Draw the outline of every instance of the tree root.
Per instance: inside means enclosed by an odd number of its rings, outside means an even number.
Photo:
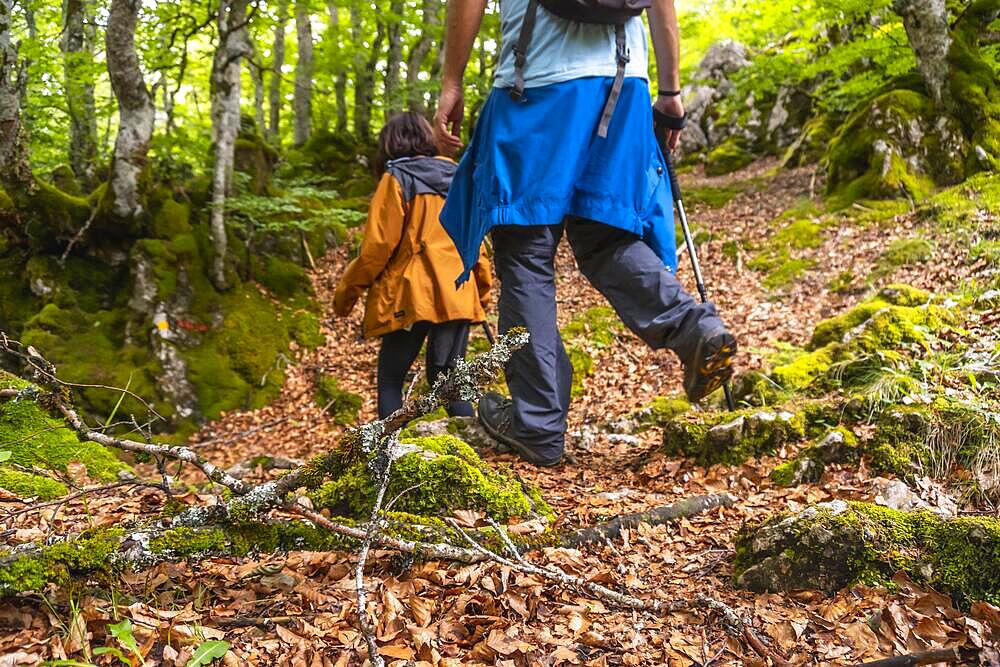
[[[953,647],[931,650],[900,656],[895,656],[865,663],[859,663],[854,667],[912,667],[940,663],[973,664],[979,663],[980,657],[984,655],[984,649]],[[998,658],[997,651],[993,649],[994,659]]]

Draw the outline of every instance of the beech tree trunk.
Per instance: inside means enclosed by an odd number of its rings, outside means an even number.
[[[294,145],[300,146],[306,143],[311,136],[312,126],[312,107],[311,100],[312,94],[313,54],[312,31],[308,0],[296,0],[295,19],[297,39],[298,57],[296,68],[294,96]]]
[[[387,121],[395,114],[402,110],[402,92],[400,88],[400,76],[402,57],[402,15],[404,8],[403,0],[392,0],[390,4],[389,15],[386,21],[387,25],[386,30],[389,46],[384,83],[385,120]]]
[[[259,53],[253,40],[248,37],[248,41],[250,54],[248,58],[248,69],[254,89],[254,117],[257,131],[263,136],[266,134],[265,103],[265,93],[262,64],[258,61]]]
[[[92,8],[88,0],[63,0],[63,32],[61,46],[63,57],[65,84],[65,94],[70,122],[69,158],[71,167],[78,180],[88,190],[93,186],[95,178],[95,162],[97,151],[97,123],[94,91],[93,50],[95,33]]]
[[[366,60],[362,46],[364,40],[363,19],[359,3],[353,2],[351,8],[352,38],[354,45],[355,114],[354,112],[355,134],[360,141],[367,142],[371,141],[371,120],[374,91],[374,73],[385,36],[385,24],[377,18],[377,29],[370,53]]]
[[[330,46],[334,72],[334,84],[336,108],[336,132],[346,132],[348,123],[348,110],[346,97],[347,79],[346,69],[343,60],[343,52],[341,42],[340,16],[337,2],[334,0],[327,3],[329,20],[328,35],[327,39]]]
[[[944,93],[949,73],[948,54],[951,43],[949,28],[948,12],[945,0],[893,0],[892,9],[902,17],[911,47],[916,56],[918,68],[932,99],[940,106],[944,100]]]
[[[214,284],[220,290],[228,287],[225,272],[225,262],[227,251],[227,236],[225,226],[225,203],[230,183],[234,157],[234,148],[240,125],[240,81],[241,59],[249,54],[249,43],[246,27],[247,0],[222,0],[219,8],[218,21],[219,44],[213,60],[211,79],[213,141],[215,150],[213,171],[210,231],[214,253],[211,277]]]
[[[271,75],[269,90],[269,122],[267,130],[267,135],[272,143],[276,145],[280,143],[280,124],[282,69],[284,65],[285,53],[285,31],[288,18],[288,0],[280,0],[278,4],[278,11],[273,44]]]
[[[422,15],[424,28],[419,39],[413,46],[408,54],[407,63],[406,85],[407,93],[407,108],[424,115],[427,109],[423,92],[420,86],[420,75],[433,45],[436,28],[441,22],[440,12],[441,8],[441,0],[423,0]]]
[[[25,137],[21,119],[21,101],[26,82],[26,70],[19,59],[18,46],[12,40],[12,0],[0,0],[0,183],[17,186],[30,184],[32,180]]]
[[[141,0],[111,0],[106,31],[106,57],[111,85],[119,105],[119,129],[115,142],[109,191],[112,201],[111,210],[117,217],[134,218],[143,213],[139,193],[139,177],[147,163],[147,156],[154,125],[154,107],[152,98],[144,80],[135,43],[135,32]]]

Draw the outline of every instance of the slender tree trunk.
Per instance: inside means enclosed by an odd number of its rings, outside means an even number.
[[[280,143],[280,122],[282,70],[284,65],[285,53],[285,31],[288,18],[288,0],[279,0],[277,20],[275,30],[273,46],[271,74],[269,90],[269,123],[267,131],[267,135],[272,143],[276,145]]]
[[[374,92],[374,73],[385,36],[385,24],[377,19],[377,28],[368,59],[364,58],[364,51],[360,47],[363,43],[363,19],[358,1],[351,5],[352,38],[354,43],[355,105],[355,134],[360,141],[367,142],[371,141],[371,121]]]
[[[257,131],[263,136],[266,132],[265,105],[265,89],[264,85],[262,64],[259,60],[259,53],[253,40],[248,37],[248,41],[250,52],[248,59],[248,69],[254,89],[254,117]]]
[[[12,0],[0,0],[0,183],[17,186],[30,186],[33,181],[28,158],[27,145],[21,118],[22,97],[26,82],[26,69],[23,62],[19,61],[18,45],[13,41],[12,30]]]
[[[400,88],[400,76],[402,57],[402,15],[404,8],[404,0],[391,0],[386,32],[388,40],[388,53],[386,71],[384,82],[385,120],[402,110],[402,92]]]
[[[951,43],[949,28],[948,12],[945,0],[894,0],[892,6],[894,11],[901,16],[912,48],[916,57],[919,70],[932,99],[939,107],[942,103],[949,72],[948,53]]]
[[[406,89],[407,97],[407,108],[422,114],[426,113],[424,94],[420,86],[420,75],[423,70],[424,64],[433,46],[435,30],[441,23],[440,11],[441,7],[441,0],[424,0],[422,10],[423,23],[424,27],[420,37],[410,50],[407,60]]]
[[[312,32],[308,0],[296,0],[295,19],[297,37],[298,59],[296,67],[294,97],[294,145],[300,146],[306,143],[311,136],[312,126],[312,100],[313,53]]]
[[[93,186],[95,175],[95,163],[97,148],[97,127],[94,92],[93,41],[95,34],[91,7],[88,0],[63,0],[63,30],[61,46],[63,55],[66,100],[70,122],[69,154],[71,167],[78,180],[89,190]]]
[[[346,97],[347,81],[346,68],[343,61],[343,51],[341,43],[341,34],[339,9],[336,0],[332,0],[327,3],[329,19],[328,42],[331,46],[332,63],[334,71],[334,84],[336,107],[336,132],[346,132],[348,123],[348,110]]]
[[[249,43],[245,25],[246,19],[247,0],[222,0],[219,8],[218,21],[219,45],[214,57],[211,78],[212,110],[211,114],[215,155],[213,173],[210,230],[214,253],[211,277],[216,287],[221,290],[228,286],[225,273],[225,262],[227,251],[227,236],[225,226],[225,203],[230,183],[234,156],[234,147],[240,124],[240,83],[241,59],[249,54]]]
[[[136,217],[143,212],[139,194],[139,177],[146,165],[149,145],[153,131],[154,111],[153,100],[144,80],[135,43],[135,32],[141,0],[111,0],[106,33],[106,57],[111,84],[119,105],[119,128],[115,143],[109,191],[112,201],[111,212],[122,218]]]

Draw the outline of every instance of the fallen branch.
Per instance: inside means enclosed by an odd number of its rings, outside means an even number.
[[[857,664],[853,667],[912,667],[940,663],[972,664],[977,661],[983,650],[973,648],[951,647],[886,658],[874,661]]]
[[[16,397],[18,394],[18,390],[9,388],[7,389],[0,389],[0,399],[7,399]]]
[[[633,528],[640,524],[658,525],[699,514],[714,508],[732,506],[737,500],[734,496],[727,493],[696,496],[688,498],[644,512],[633,513],[619,516],[608,522],[594,526],[580,529],[566,537],[561,545],[569,547],[576,547],[618,538],[623,528]]]

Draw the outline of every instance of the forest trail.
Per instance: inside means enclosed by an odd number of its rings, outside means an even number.
[[[487,461],[509,464],[525,480],[538,485],[565,525],[589,525],[622,513],[642,511],[697,494],[728,491],[739,498],[738,504],[671,525],[627,531],[622,541],[585,551],[547,550],[544,559],[605,582],[624,584],[633,594],[677,598],[708,590],[747,615],[786,657],[795,660],[853,662],[875,654],[881,639],[873,632],[884,609],[892,609],[899,631],[894,651],[905,652],[923,648],[906,629],[919,621],[929,641],[962,636],[977,622],[954,609],[948,599],[901,581],[899,592],[851,589],[829,599],[816,592],[781,597],[738,591],[730,585],[733,536],[744,522],[777,511],[835,499],[874,500],[879,486],[863,469],[834,467],[825,484],[786,488],[771,485],[767,474],[782,457],[766,457],[738,466],[715,466],[708,470],[656,451],[661,436],[658,428],[628,438],[606,433],[600,426],[658,397],[680,393],[680,365],[671,353],[651,351],[627,331],[618,331],[610,347],[595,346],[593,370],[570,411],[570,449],[579,463],[541,470],[502,455],[484,451]],[[724,646],[733,652],[717,658],[724,663],[755,658],[687,615],[654,620],[614,611],[570,591],[555,589],[489,564],[454,569],[433,562],[402,571],[388,554],[374,562],[368,584],[379,604],[379,639],[386,642],[397,636],[406,640],[386,657],[430,659],[437,655],[468,663],[550,655],[539,664],[707,664]],[[831,226],[797,256],[810,267],[782,287],[765,287],[765,273],[749,269],[750,249],[767,248],[788,211],[808,211],[810,194],[822,190],[812,167],[772,173],[773,163],[761,162],[721,179],[682,174],[709,291],[740,339],[739,369],[757,367],[783,343],[803,344],[817,321],[859,301],[887,246],[928,224],[905,212],[880,221],[879,234],[864,234],[861,223]],[[323,414],[313,397],[313,375],[319,371],[337,377],[342,388],[365,396],[360,420],[373,418],[377,342],[359,339],[361,307],[346,321],[330,319],[331,294],[348,259],[351,244],[344,244],[319,262],[312,279],[324,312],[325,345],[293,362],[279,400],[260,410],[232,413],[206,427],[190,440],[207,457],[227,466],[263,455],[302,458],[330,448],[343,430]],[[262,660],[293,650],[292,664],[328,664],[326,656],[357,647],[348,554],[291,554],[283,570],[296,584],[277,591],[262,585],[221,604],[222,614],[304,617],[279,630],[277,639],[260,636],[256,629],[225,631],[238,656]],[[604,301],[578,271],[565,242],[559,252],[559,320],[563,326]],[[955,250],[938,238],[933,260],[881,276],[882,282],[904,282],[941,291],[954,286],[972,270],[941,259]],[[255,563],[162,565],[155,570],[232,582]],[[858,286],[834,292],[827,287],[849,269]],[[689,260],[682,254],[679,274],[690,281]],[[850,215],[863,218],[870,210],[854,209]],[[730,199],[719,207],[719,193]]]

